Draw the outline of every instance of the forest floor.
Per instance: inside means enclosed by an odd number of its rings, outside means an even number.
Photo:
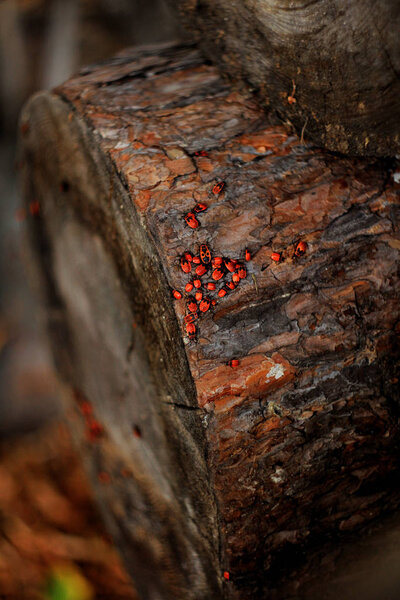
[[[119,600],[136,600],[137,596],[99,517],[80,459],[74,448],[66,425],[59,420],[34,433],[27,434],[0,444],[0,600],[89,600],[96,599]]]

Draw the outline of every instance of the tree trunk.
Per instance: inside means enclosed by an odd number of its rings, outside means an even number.
[[[399,186],[393,180],[394,163],[343,159],[306,146],[282,126],[272,126],[246,90],[233,89],[189,46],[166,46],[128,51],[82,72],[53,92],[36,95],[27,105],[21,117],[21,156],[23,193],[33,213],[31,231],[42,274],[54,352],[58,368],[74,397],[71,418],[107,522],[143,599],[237,599],[306,597],[323,570],[326,583],[332,575],[338,548],[354,531],[399,506],[399,385]],[[198,311],[191,340],[186,333],[187,296],[185,284],[199,278],[204,296],[215,301],[206,312]],[[212,256],[225,258],[218,281],[204,250],[205,275],[182,271],[179,260],[186,251],[198,256],[200,244],[207,244]],[[192,229],[183,218],[198,203],[207,209],[194,214],[199,226]],[[232,291],[229,267],[242,276]],[[182,292],[183,299],[173,299],[172,290]],[[206,289],[206,282],[216,283],[216,290]]]
[[[303,129],[307,138],[329,149],[350,155],[379,156],[394,156],[400,154],[400,3],[393,0],[334,0],[214,0],[170,0],[171,7],[178,8],[184,23],[196,34],[207,56],[218,64],[229,76],[249,82],[258,93],[261,102],[283,120],[291,122],[300,134]]]

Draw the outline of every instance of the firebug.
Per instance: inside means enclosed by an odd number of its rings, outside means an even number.
[[[276,262],[280,262],[281,258],[281,254],[277,252],[272,252],[271,255],[271,259]]]
[[[32,216],[36,216],[39,214],[40,210],[40,205],[39,201],[34,201],[29,204],[29,210]]]
[[[187,283],[185,287],[185,291],[189,293],[190,292],[192,291],[194,286],[193,287],[193,283],[189,282],[190,283]]]
[[[198,228],[200,224],[195,215],[193,212],[188,212],[184,217],[184,219],[189,227],[194,229]]]
[[[173,290],[172,294],[174,298],[178,300],[182,298],[182,294],[177,290]]]
[[[221,181],[214,185],[214,187],[212,188],[212,192],[214,195],[218,195],[221,193],[225,186],[225,182],[223,181]]]
[[[201,262],[201,260],[199,256],[194,256],[193,258],[193,262],[196,264],[200,264]]]
[[[180,261],[181,268],[184,273],[190,273],[192,268],[191,263],[183,257],[182,257]]]
[[[232,281],[237,284],[238,282],[239,284],[240,278],[240,277],[238,273],[233,273],[232,276]]]
[[[199,279],[195,279],[194,281],[193,279],[193,284],[196,289],[199,289],[201,286],[201,280]]]
[[[187,314],[184,318],[184,322],[187,323],[193,323],[198,317],[197,313],[189,313],[191,314]]]
[[[212,282],[209,282],[206,287],[207,287],[208,290],[212,291],[216,289],[216,284]]]
[[[243,279],[247,277],[247,271],[245,267],[241,266],[240,266],[237,271],[237,275],[238,274],[240,279]]]
[[[202,297],[203,297],[203,293],[200,291],[198,291],[197,293],[196,291],[195,298],[198,302],[201,301]]]
[[[296,257],[300,257],[301,256],[305,253],[307,249],[307,246],[306,242],[302,241],[300,241],[297,245],[294,253]]]
[[[194,212],[198,213],[206,211],[208,207],[206,204],[202,203],[198,203],[193,207]]]
[[[137,425],[133,425],[132,428],[133,435],[137,438],[141,438],[142,436],[141,430],[139,426]]]
[[[223,272],[222,270],[217,268],[217,269],[214,270],[212,274],[212,279],[216,281],[217,281],[223,277]]]
[[[209,249],[207,245],[202,243],[199,250],[200,258],[203,264],[209,264],[211,261],[211,254]]]
[[[249,250],[247,248],[245,251],[245,259],[246,261],[250,261],[251,259],[251,254]]]
[[[196,313],[198,309],[197,304],[194,299],[193,297],[189,297],[187,301],[187,308],[190,312],[195,313]]]
[[[238,359],[233,359],[229,361],[228,365],[232,367],[233,368],[235,368],[239,366],[240,362]]]
[[[83,415],[88,416],[93,414],[93,409],[91,403],[87,401],[83,401],[80,406],[80,409]]]
[[[235,262],[232,260],[228,259],[224,259],[224,264],[227,270],[231,272],[234,272],[236,267]]]
[[[221,288],[218,293],[219,298],[220,297],[224,297],[225,296],[227,292],[226,289],[222,288]]]
[[[199,309],[202,313],[203,311],[203,313],[208,311],[210,307],[211,301],[210,303],[210,299],[206,298],[205,298],[200,302]]]
[[[195,271],[197,275],[198,276],[200,277],[206,273],[207,268],[203,265],[205,264],[201,264],[196,267]]]
[[[194,323],[187,323],[186,326],[186,332],[189,338],[189,339],[194,340],[196,337],[196,325],[195,327]]]
[[[91,441],[95,440],[101,437],[104,433],[104,428],[99,422],[94,419],[91,419],[88,424],[88,436]]]

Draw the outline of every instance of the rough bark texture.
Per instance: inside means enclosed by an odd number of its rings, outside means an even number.
[[[373,519],[399,506],[399,391],[397,383],[399,360],[399,189],[395,162],[347,160],[307,147],[282,126],[272,126],[246,91],[231,88],[191,47],[173,46],[133,50],[86,70],[51,93],[37,94],[25,109],[21,120],[23,185],[26,199],[40,201],[40,213],[34,215],[32,229],[41,264],[55,352],[60,371],[74,391],[78,413],[74,420],[104,514],[143,598],[203,599],[307,598],[322,576],[328,583],[341,544]],[[189,340],[184,333],[185,300],[173,300],[170,289],[182,290],[189,277],[182,272],[178,259],[185,250],[197,252],[200,243],[207,243],[213,254],[242,260],[247,247],[251,253],[247,277],[197,321],[198,342]],[[182,217],[198,201],[209,208],[198,215],[200,227],[189,229]],[[299,239],[307,244],[306,253],[296,258],[293,251]],[[211,193],[214,185],[223,180],[226,186],[220,194]],[[271,261],[271,251],[283,253],[281,263]],[[226,365],[233,357],[241,361],[236,369]],[[330,597],[328,584],[317,597]]]
[[[206,0],[170,0],[171,7],[178,8],[183,21],[191,32],[195,32],[207,56],[214,61],[230,76],[249,82],[258,93],[260,100],[283,120],[293,123],[299,134],[303,129],[307,138],[329,149],[352,155],[381,156],[394,156],[400,152],[400,4],[394,0],[334,0]]]

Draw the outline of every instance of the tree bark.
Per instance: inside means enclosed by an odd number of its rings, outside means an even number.
[[[271,125],[247,91],[231,87],[189,46],[166,46],[132,50],[85,70],[59,88],[33,97],[21,114],[22,192],[30,208],[33,246],[40,265],[55,359],[75,403],[68,402],[72,422],[105,517],[143,599],[203,599],[305,598],[323,571],[327,586],[333,573],[338,550],[357,530],[400,505],[398,450],[399,428],[399,189],[394,161],[348,160],[308,147],[282,126]],[[227,270],[214,292],[204,289],[211,273],[202,276],[204,294],[217,302],[195,321],[197,340],[188,338],[185,329],[185,286],[194,276],[181,271],[180,258],[186,250],[195,255],[205,242],[213,255],[238,260],[248,271],[233,291],[227,287],[232,273]],[[183,218],[198,202],[208,209],[195,214],[200,226],[191,229]],[[181,291],[184,298],[175,301],[171,290]],[[223,280],[227,295],[216,295]],[[271,261],[271,252],[280,253],[280,262]],[[226,184],[219,193],[214,186],[222,181]]]
[[[206,55],[231,77],[248,82],[257,91],[261,102],[284,121],[290,121],[296,128],[299,135],[303,129],[308,139],[331,150],[351,155],[378,156],[394,156],[400,153],[400,4],[393,0],[384,0],[378,3],[373,0],[312,0],[177,0],[170,0],[171,7],[177,8],[184,23],[197,36]]]

